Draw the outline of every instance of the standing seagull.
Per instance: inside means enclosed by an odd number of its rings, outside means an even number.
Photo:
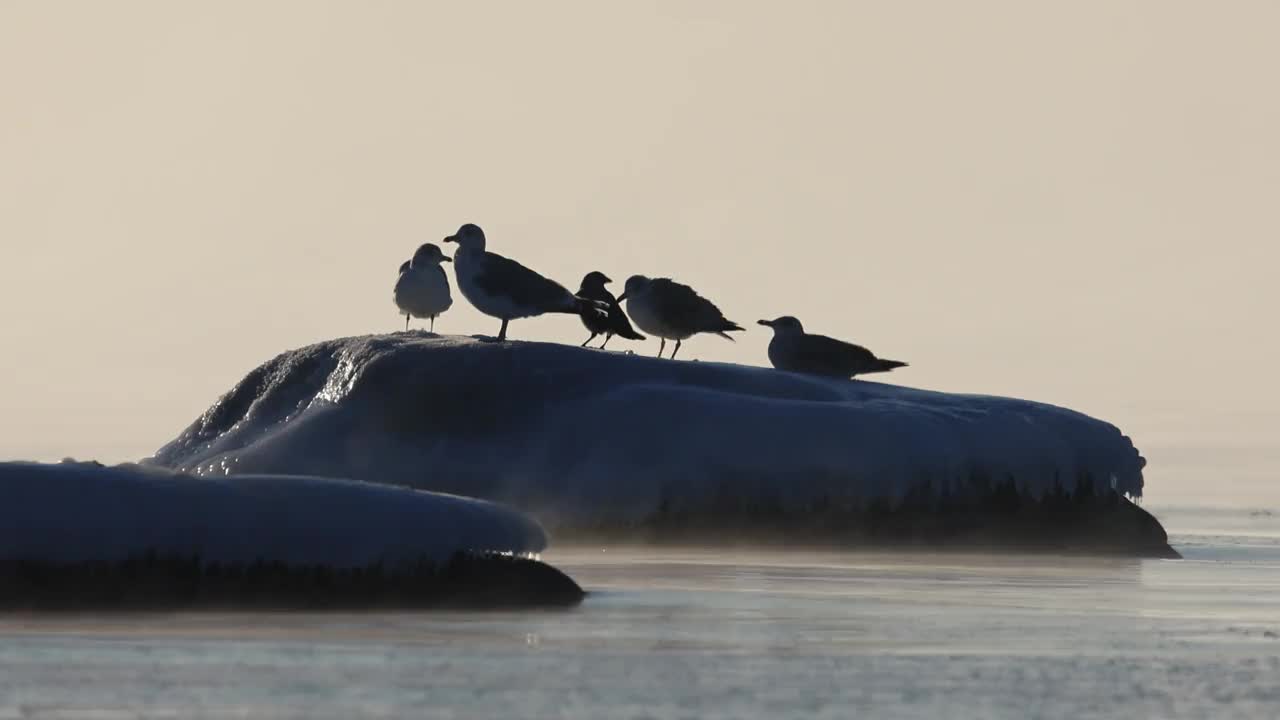
[[[451,262],[434,243],[426,243],[419,247],[411,260],[401,265],[398,279],[395,285],[393,296],[396,306],[406,315],[406,332],[411,317],[430,318],[430,327],[433,332],[435,317],[449,309],[452,303],[448,278],[440,263]]]
[[[720,310],[710,301],[700,296],[690,287],[665,278],[651,279],[641,275],[633,275],[626,281],[623,295],[618,300],[627,302],[627,312],[640,329],[661,339],[658,357],[662,357],[667,339],[676,339],[676,345],[670,357],[674,359],[682,341],[698,333],[711,333],[732,341],[727,332],[745,330],[740,326],[725,318]]]
[[[791,316],[783,316],[771,321],[760,319],[759,324],[773,328],[774,334],[768,348],[768,354],[771,364],[777,369],[801,373],[840,378],[849,378],[861,374],[887,371],[908,365],[903,362],[878,358],[866,348],[821,335],[805,333],[799,320]]]
[[[592,312],[582,314],[581,318],[584,325],[592,335],[581,345],[584,347],[601,333],[607,337],[600,347],[602,350],[612,336],[617,335],[630,340],[645,340],[644,336],[636,332],[633,328],[617,299],[604,285],[613,281],[601,272],[593,270],[583,278],[577,296],[605,303],[608,307],[608,317],[602,318]]]
[[[444,238],[444,242],[457,242],[460,248],[455,254],[455,270],[460,291],[479,312],[503,320],[497,340],[504,341],[509,320],[540,315],[545,313],[592,314],[607,317],[607,308],[601,303],[575,296],[563,286],[508,258],[486,251],[486,238],[480,226],[468,223],[461,226],[455,234]]]

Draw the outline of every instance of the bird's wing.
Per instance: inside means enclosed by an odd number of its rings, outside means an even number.
[[[874,354],[864,347],[821,335],[807,334],[797,339],[795,350],[798,362],[812,372],[847,377],[866,368],[876,360]]]
[[[497,296],[504,296],[523,306],[545,308],[557,308],[573,303],[573,296],[566,288],[511,259],[492,253],[486,253],[483,265],[475,280],[476,284],[487,293]]]
[[[394,286],[393,295],[398,303],[401,297],[409,291],[414,282],[414,274],[407,269],[399,274]]]
[[[443,282],[446,287],[448,286],[448,276],[442,265],[435,265],[433,270],[439,279]]]
[[[610,306],[609,311],[608,321],[611,331],[615,334],[628,339],[637,340],[643,340],[644,336],[639,334],[633,327],[621,305],[614,299]]]
[[[664,316],[684,318],[689,324],[698,328],[713,331],[720,331],[727,322],[722,313],[712,302],[701,296],[689,286],[664,278],[660,278],[652,281],[651,294],[658,312]]]

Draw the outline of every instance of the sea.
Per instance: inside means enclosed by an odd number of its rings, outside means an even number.
[[[1166,526],[1183,560],[1090,559],[1052,556],[679,549],[612,546],[558,546],[542,558],[575,577],[591,594],[572,610],[508,612],[25,614],[0,616],[0,718],[891,718],[937,720],[943,718],[1280,718],[1280,510],[1149,507]]]

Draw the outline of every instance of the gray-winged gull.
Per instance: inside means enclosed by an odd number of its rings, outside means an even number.
[[[626,282],[624,292],[619,301],[625,301],[627,311],[635,325],[648,334],[657,336],[662,340],[658,356],[662,355],[667,339],[677,340],[671,358],[675,357],[683,340],[699,333],[711,333],[732,341],[727,332],[744,330],[740,325],[726,319],[721,311],[710,301],[702,297],[690,287],[666,278],[651,279],[642,275],[632,275]]]
[[[582,323],[592,335],[581,345],[585,346],[600,334],[605,334],[605,339],[600,348],[604,348],[611,337],[615,335],[632,340],[645,340],[644,336],[635,331],[617,299],[604,285],[613,281],[602,272],[594,271],[584,276],[577,293],[578,296],[604,303],[608,308],[608,316],[603,318],[593,312],[581,314]]]
[[[515,261],[487,251],[485,234],[479,226],[469,223],[461,226],[455,234],[445,238],[443,242],[456,242],[459,246],[454,259],[458,286],[464,297],[482,313],[503,320],[497,340],[505,340],[509,320],[551,313],[581,314],[593,312],[601,316],[607,316],[607,308],[594,301],[575,296],[564,287]]]
[[[401,265],[398,278],[394,288],[393,297],[396,305],[406,317],[406,332],[411,318],[430,318],[430,327],[433,332],[435,318],[450,308],[452,303],[449,282],[441,263],[451,261],[435,244],[427,243],[419,247],[411,260]]]
[[[780,370],[831,377],[848,378],[861,374],[887,371],[900,367],[906,367],[907,363],[879,358],[866,348],[822,335],[805,333],[799,320],[791,316],[785,316],[772,320],[758,320],[759,324],[773,328],[774,335],[768,347],[768,356],[772,365]]]

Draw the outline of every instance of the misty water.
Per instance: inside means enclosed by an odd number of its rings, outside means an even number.
[[[591,594],[580,608],[564,611],[451,613],[14,615],[0,617],[0,717],[494,717],[755,718],[872,716],[890,718],[1173,717],[1272,718],[1280,704],[1280,513],[1157,509],[1184,561],[926,554],[884,554],[559,547],[543,558],[572,574]]]

